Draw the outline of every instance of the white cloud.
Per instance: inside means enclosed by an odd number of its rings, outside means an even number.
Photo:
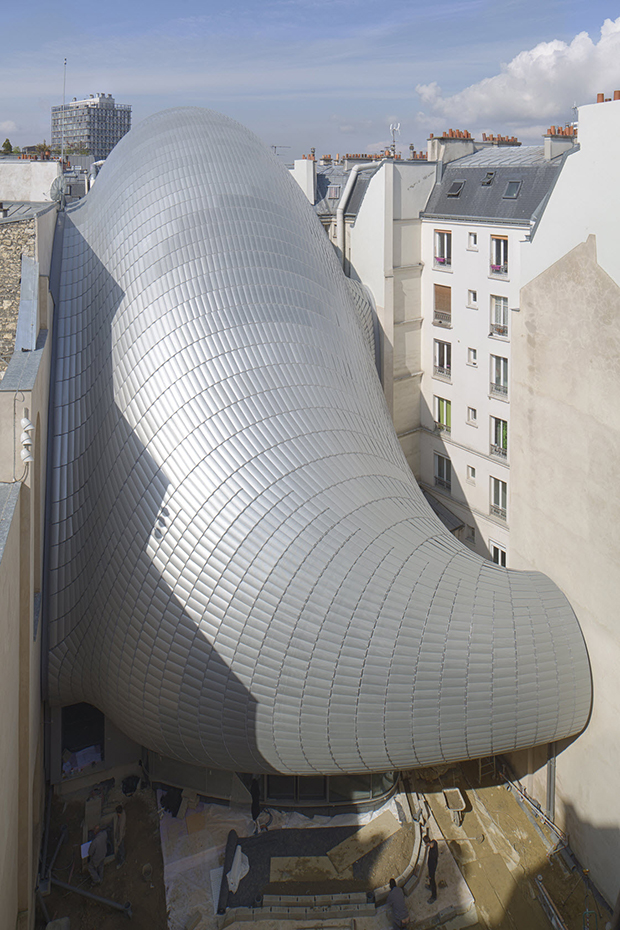
[[[620,17],[614,21],[607,19],[603,24],[599,41],[594,43],[586,32],[581,32],[568,44],[559,40],[540,43],[530,50],[523,51],[502,68],[500,73],[472,85],[455,94],[445,96],[437,83],[419,84],[415,87],[425,110],[417,115],[420,125],[435,124],[435,132],[449,127],[436,125],[438,119],[452,121],[451,127],[476,131],[514,131],[520,129],[528,134],[537,134],[542,123],[564,122],[572,118],[572,106],[595,102],[597,92],[604,92],[607,98],[620,86]]]
[[[17,126],[15,122],[10,120],[0,122],[0,132],[14,132],[17,130]]]

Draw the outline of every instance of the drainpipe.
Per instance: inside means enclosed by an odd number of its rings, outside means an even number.
[[[556,769],[556,756],[555,743],[553,742],[548,744],[547,777],[546,806],[545,814],[553,823],[555,811],[555,791]]]
[[[345,251],[345,226],[344,213],[352,192],[353,187],[358,173],[361,167],[367,166],[358,164],[354,165],[349,175],[345,188],[338,204],[336,215],[337,245],[341,252],[341,259],[343,270],[345,267],[346,262]]]

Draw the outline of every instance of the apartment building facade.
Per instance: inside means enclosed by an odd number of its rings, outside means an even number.
[[[513,139],[483,146],[480,150],[450,161],[452,139],[443,140],[442,176],[432,192],[422,218],[421,252],[422,272],[421,377],[420,484],[458,519],[457,536],[474,550],[505,567],[509,562],[510,468],[511,335],[514,316],[519,310],[521,243],[529,237],[533,217],[556,180],[562,165],[562,152],[547,157],[543,146],[520,147]],[[457,153],[463,148],[462,140],[455,140]]]
[[[105,159],[116,144],[131,129],[131,104],[117,104],[112,95],[100,93],[81,100],[74,99],[68,104],[52,107],[51,118],[52,147],[57,148],[85,150],[97,160]]]

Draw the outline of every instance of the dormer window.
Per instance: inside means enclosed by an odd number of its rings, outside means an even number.
[[[453,181],[447,193],[447,197],[459,197],[464,186],[465,182],[464,180]]]
[[[327,199],[336,199],[340,198],[341,185],[330,185],[327,190]]]
[[[518,196],[522,182],[512,180],[508,182],[503,198],[506,199],[516,199]]]

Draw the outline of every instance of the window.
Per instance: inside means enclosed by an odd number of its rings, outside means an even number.
[[[451,344],[440,340],[434,340],[434,376],[449,380],[451,376]]]
[[[435,485],[450,491],[451,487],[451,463],[449,459],[439,454],[435,453],[434,456],[434,463]]]
[[[459,197],[464,186],[465,182],[464,180],[457,180],[452,183],[447,193],[447,197]]]
[[[476,290],[471,290],[471,288],[468,292],[468,306],[471,308],[477,308],[477,301],[478,299]]]
[[[509,181],[503,196],[504,199],[516,199],[518,196],[522,182],[520,181]]]
[[[451,288],[448,286],[434,284],[434,310],[433,323],[436,325],[451,327]]]
[[[451,265],[451,232],[447,231],[437,230],[435,232],[434,261],[434,266],[441,268],[449,268]]]
[[[481,185],[484,186],[490,186],[493,182],[495,175],[495,171],[488,171],[483,179],[482,178]]]
[[[502,567],[506,567],[506,550],[502,547],[490,540],[489,547],[491,555],[491,560],[495,563],[501,565]]]
[[[490,273],[494,275],[500,275],[504,276],[508,274],[508,238],[505,236],[491,236],[491,252]]]
[[[505,420],[491,416],[491,435],[490,454],[498,456],[504,459],[507,459],[507,444],[508,424]]]
[[[507,483],[495,477],[491,477],[491,491],[490,514],[495,516],[506,521],[507,509]]]
[[[336,199],[340,198],[341,189],[341,185],[329,185],[327,191],[327,199]]]
[[[502,357],[491,355],[490,359],[491,365],[490,393],[496,396],[507,397],[508,391],[508,360]]]
[[[475,527],[470,525],[466,524],[466,541],[475,544],[476,538],[476,532]]]
[[[474,367],[477,367],[477,349],[469,347],[467,351],[467,364]]]
[[[473,250],[478,250],[478,240],[477,233],[473,232],[468,232],[468,249]]]
[[[467,480],[469,484],[475,485],[476,474],[476,470],[474,466],[467,465]]]
[[[437,429],[449,433],[451,432],[451,403],[449,400],[436,396],[434,398],[435,414],[434,412],[436,427]]]
[[[467,421],[469,425],[477,426],[477,409],[472,407],[467,407]]]
[[[508,337],[508,299],[505,297],[491,295],[491,311],[490,334],[493,335]]]

